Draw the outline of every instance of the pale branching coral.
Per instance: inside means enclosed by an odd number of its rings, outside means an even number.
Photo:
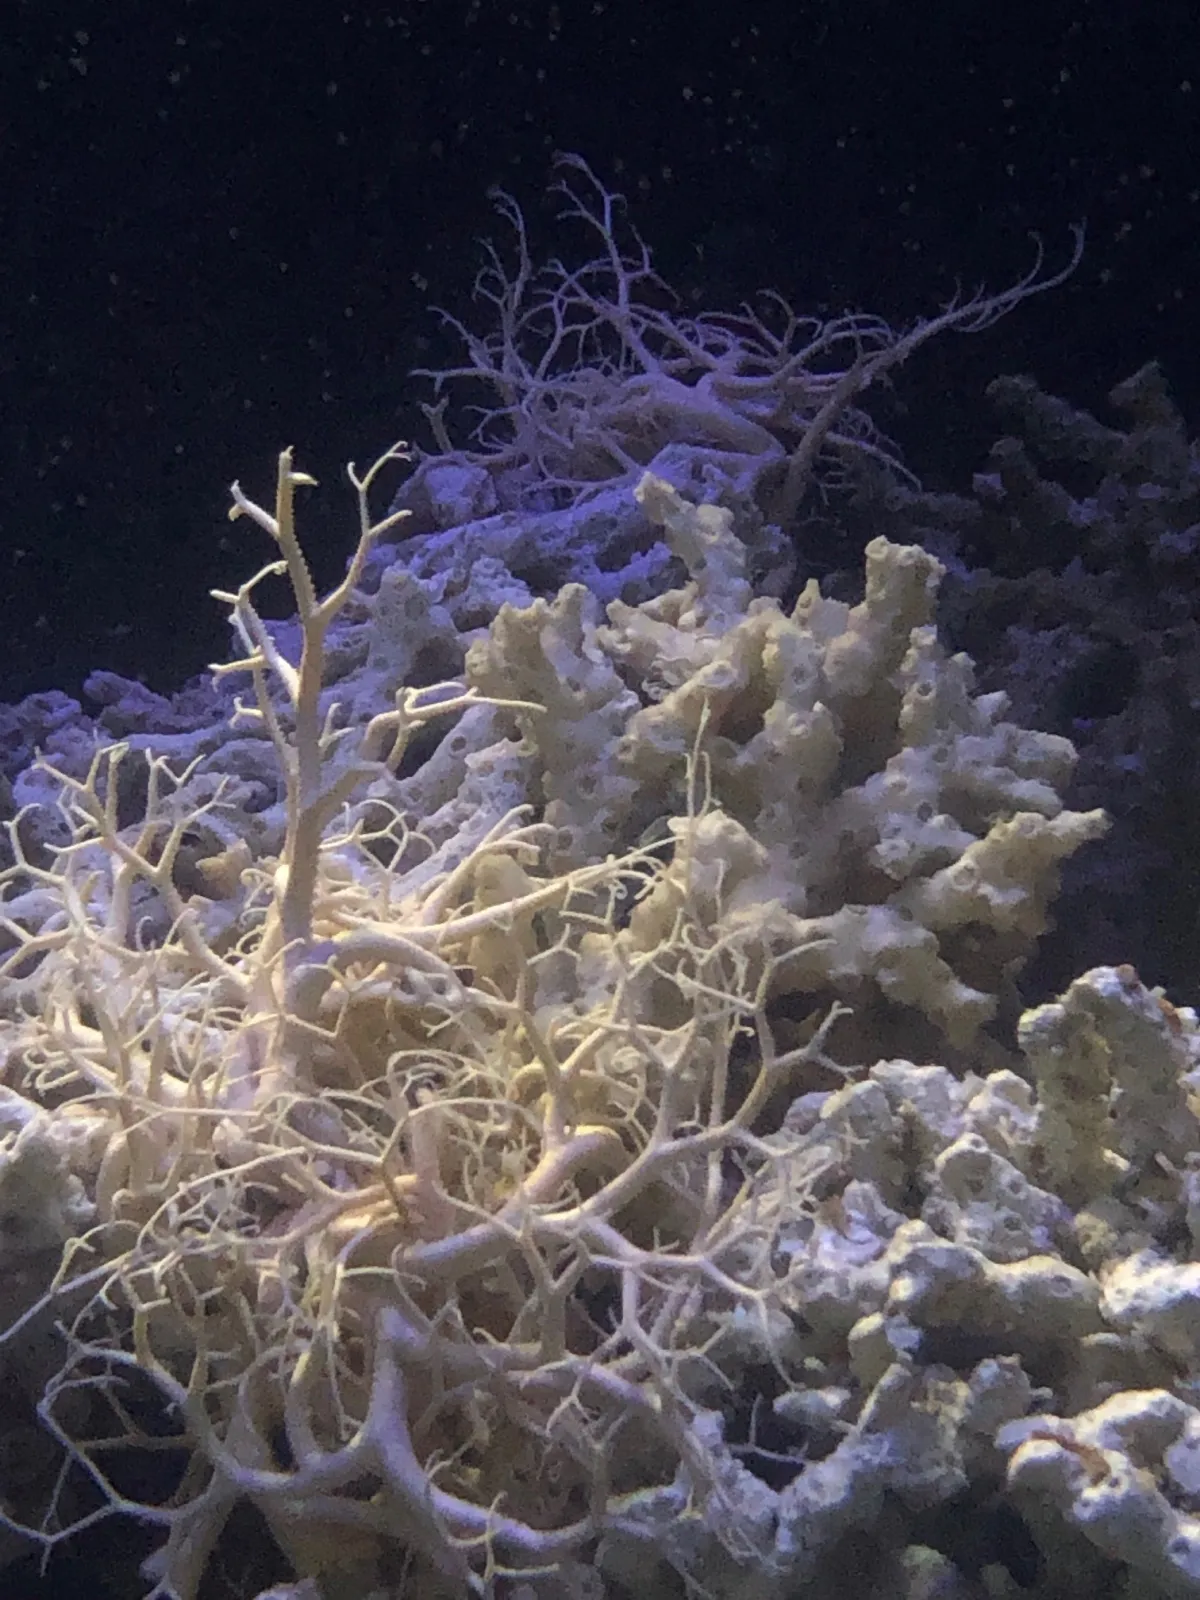
[[[488,331],[478,334],[450,315],[445,318],[466,347],[463,365],[431,372],[439,391],[457,383],[485,393],[471,451],[455,451],[444,418],[445,401],[427,410],[441,446],[457,464],[483,467],[493,488],[492,505],[578,501],[614,479],[633,480],[667,451],[682,471],[720,464],[751,498],[765,498],[771,520],[787,523],[816,475],[834,482],[847,456],[877,457],[896,467],[896,452],[855,402],[939,333],[985,329],[1028,296],[1060,284],[1079,263],[1082,234],[1065,269],[1043,276],[1041,250],[1027,275],[1006,291],[960,299],[899,333],[878,317],[852,313],[828,320],[798,315],[778,294],[727,314],[682,315],[635,228],[623,220],[624,200],[604,187],[580,156],[559,156],[561,218],[580,224],[599,252],[578,266],[555,259],[541,270],[533,264],[522,209],[508,193],[496,192],[497,209],[514,234],[514,260],[510,263],[492,246],[475,294],[490,310]],[[437,461],[428,504],[444,497],[444,471]]]
[[[485,1572],[567,1562],[603,1531],[621,1497],[687,1465],[698,1499],[717,1507],[723,1490],[695,1422],[706,1347],[722,1311],[767,1318],[772,1287],[768,1241],[741,1186],[805,1197],[810,1180],[789,1142],[764,1143],[760,1119],[800,1064],[820,1061],[824,1030],[796,1049],[777,1048],[766,1019],[765,965],[713,920],[682,907],[652,943],[622,941],[627,904],[664,876],[662,853],[639,847],[555,871],[560,827],[515,809],[430,873],[428,850],[386,800],[410,737],[430,720],[492,712],[559,714],[458,684],[394,692],[392,708],[346,725],[321,697],[326,642],[381,526],[365,510],[375,470],[358,480],[364,531],[343,585],[319,600],[294,537],[295,470],[284,455],[273,514],[234,490],[235,506],[273,537],[297,598],[299,660],[290,660],[254,606],[254,580],[226,596],[246,653],[221,671],[251,680],[235,718],[276,753],[285,787],[277,856],[211,849],[184,870],[184,849],[236,806],[238,792],[152,757],[143,819],[124,826],[116,808],[122,749],[98,756],[83,779],[59,774],[67,841],[44,866],[17,850],[5,905],[5,1078],[27,1115],[0,1178],[29,1197],[23,1222],[66,1253],[38,1300],[65,1324],[61,1367],[38,1403],[67,1477],[163,1532],[154,1593],[190,1600],[234,1502],[252,1499],[299,1573],[370,1572],[398,1541],[429,1575],[477,1589]],[[146,1448],[158,1433],[193,1463],[157,1504],[134,1506],[104,1466],[113,1452]],[[91,1120],[90,1144],[52,1138],[42,1103]],[[746,1033],[757,1041],[755,1062],[733,1067],[734,1043]],[[705,817],[678,819],[681,852]]]

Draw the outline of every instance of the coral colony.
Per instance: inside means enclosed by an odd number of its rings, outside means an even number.
[[[272,551],[269,565],[228,593],[234,654],[171,700],[105,673],[88,683],[99,717],[57,694],[9,710],[8,864],[0,880],[1,1561],[54,1550],[119,1517],[148,1536],[139,1592],[158,1600],[200,1600],[244,1508],[284,1571],[275,1600],[814,1596],[1160,1596],[1200,1596],[1200,1052],[1195,1020],[1120,966],[1097,966],[1023,1015],[1016,981],[1047,927],[1064,862],[1107,831],[1104,811],[1065,803],[1077,753],[1066,736],[1022,727],[936,628],[951,549],[869,536],[848,598],[803,577],[804,508],[835,520],[856,497],[912,507],[919,490],[860,402],[928,338],[981,328],[1065,276],[1041,271],[897,332],[869,315],[813,320],[772,299],[734,316],[680,315],[612,195],[568,158],[560,193],[599,251],[582,266],[535,270],[514,204],[515,260],[494,253],[478,286],[490,318],[428,412],[437,446],[349,470],[361,527],[343,582],[318,596],[296,530],[311,481],[284,451],[271,505],[233,486],[233,514]],[[269,622],[256,594],[267,573],[287,576],[296,614]],[[962,1530],[1006,1518],[1022,1537],[971,1552]],[[479,426],[458,446],[445,399],[463,391]]]

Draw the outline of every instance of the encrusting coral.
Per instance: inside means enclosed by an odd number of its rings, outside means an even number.
[[[421,463],[406,504],[374,522],[369,501],[395,451],[357,475],[360,536],[342,584],[318,597],[296,535],[295,492],[312,481],[281,456],[272,510],[233,487],[234,509],[274,540],[278,558],[223,600],[240,652],[218,668],[216,696],[162,710],[111,679],[100,686],[125,737],[103,748],[54,703],[44,761],[18,774],[0,902],[0,1366],[8,1400],[0,1470],[0,1561],[126,1516],[154,1538],[141,1592],[161,1600],[208,1595],[239,1508],[252,1506],[299,1600],[681,1596],[896,1595],[1199,1596],[1194,1530],[1200,1407],[1197,1024],[1121,968],[1099,967],[1018,1021],[1017,976],[1046,926],[1061,863],[1106,825],[1063,804],[1075,757],[1066,739],[1016,726],[934,627],[942,563],[917,545],[871,540],[857,604],[807,585],[789,605],[755,586],[755,560],[779,544],[763,512],[833,466],[820,452],[879,447],[851,402],[904,344],[871,323],[830,335],[867,351],[843,384],[748,336],[760,368],[739,370],[732,331],[630,319],[646,362],[610,362],[553,398],[554,366],[521,370],[505,407],[517,440]],[[536,596],[503,564],[520,503],[541,473],[568,558],[598,482],[659,562],[604,596],[568,580]],[[509,600],[481,619],[478,588],[397,558],[384,537],[436,500],[510,579]],[[1018,1519],[1040,1562],[1019,1591],[1008,1557],[962,1542],[1000,1506]],[[567,275],[556,288],[586,313],[576,343],[608,315],[591,278]],[[287,575],[297,616],[270,624],[255,595],[268,573]],[[681,458],[670,406],[715,430]],[[766,426],[768,355],[795,408]],[[647,405],[662,425],[641,459],[613,446],[642,427]]]

